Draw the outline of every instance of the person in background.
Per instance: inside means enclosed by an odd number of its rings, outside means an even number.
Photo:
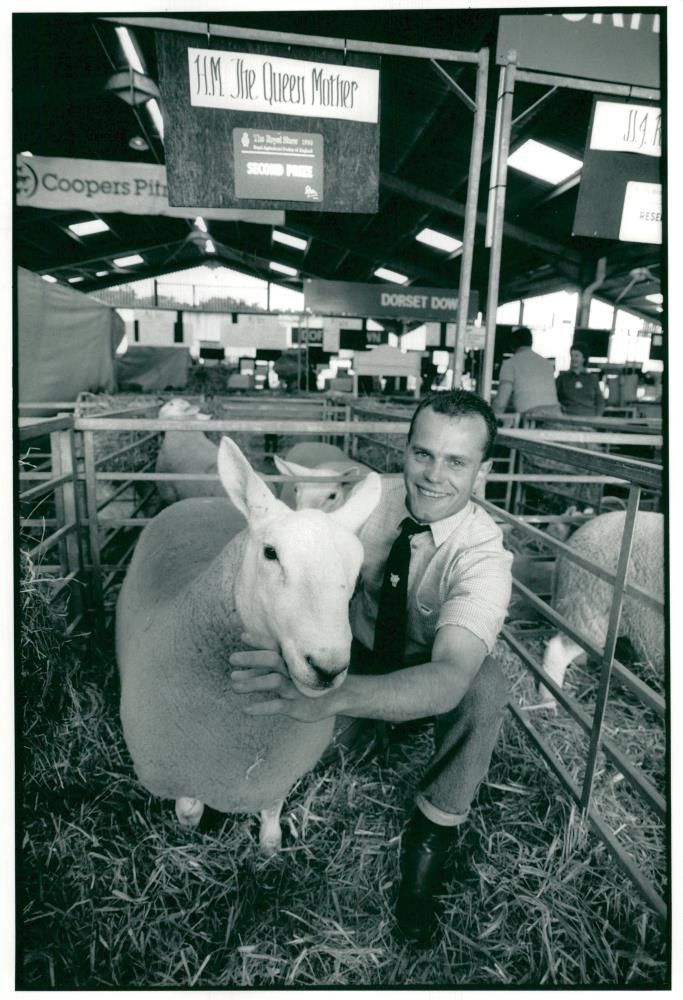
[[[278,651],[262,650],[233,653],[231,681],[235,692],[268,691],[272,698],[244,708],[248,714],[282,714],[301,721],[315,721],[332,716],[400,723],[434,718],[435,752],[418,787],[414,810],[401,839],[401,880],[396,907],[397,924],[403,938],[422,946],[428,944],[437,926],[438,895],[443,886],[446,856],[467,819],[479,785],[486,775],[509,697],[508,684],[498,662],[491,655],[510,600],[512,554],[504,549],[502,531],[486,511],[470,499],[490,471],[490,456],[497,428],[490,406],[476,394],[459,389],[429,394],[417,407],[409,429],[402,480],[383,478],[380,502],[358,535],[365,549],[360,581],[349,611],[353,636],[350,671],[343,685],[315,699],[302,697],[289,679]]]
[[[570,351],[570,369],[559,373],[556,381],[557,393],[563,412],[568,415],[591,416],[601,415],[605,406],[605,400],[602,394],[597,375],[586,371],[585,366],[586,356],[584,348],[579,345],[573,345]]]
[[[532,350],[533,337],[529,327],[521,326],[514,328],[510,335],[510,345],[513,351],[513,356],[504,360],[500,370],[498,393],[492,403],[493,412],[498,416],[502,415],[511,401],[516,412],[524,416],[535,417],[562,416],[562,410],[559,403],[556,389],[552,362]]]

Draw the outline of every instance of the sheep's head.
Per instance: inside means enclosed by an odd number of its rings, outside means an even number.
[[[296,509],[313,508],[328,512],[338,509],[345,501],[351,487],[358,482],[360,474],[358,466],[352,463],[330,462],[311,468],[283,459],[275,454],[273,458],[279,473],[294,477],[302,476],[313,477],[319,481],[309,482],[297,482],[295,486]]]
[[[349,666],[351,638],[348,609],[364,554],[356,534],[378,502],[381,490],[381,478],[373,472],[362,480],[342,507],[328,515],[319,510],[291,510],[273,495],[231,440],[223,437],[218,456],[218,470],[229,498],[247,519],[249,530],[236,596],[238,612],[247,631],[277,643],[291,679],[301,693],[314,698],[343,683]]]
[[[176,419],[181,420],[191,418],[206,419],[210,419],[210,415],[201,413],[199,406],[191,403],[181,397],[173,397],[161,406],[158,414],[159,418],[166,419]]]

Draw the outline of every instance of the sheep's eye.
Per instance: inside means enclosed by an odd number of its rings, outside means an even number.
[[[277,560],[278,558],[275,548],[267,544],[264,548],[263,553],[265,558],[270,561]]]

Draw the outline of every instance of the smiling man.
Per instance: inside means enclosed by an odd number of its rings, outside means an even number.
[[[419,944],[429,943],[436,925],[437,897],[443,882],[444,864],[458,828],[466,821],[478,787],[487,772],[508,697],[506,682],[491,653],[510,600],[512,555],[503,548],[501,531],[488,514],[471,500],[483,488],[497,424],[490,406],[473,393],[458,390],[430,395],[418,405],[411,423],[405,455],[403,480],[384,479],[381,501],[360,533],[365,552],[358,590],[350,608],[354,639],[351,672],[342,686],[314,700],[301,697],[286,676],[277,652],[260,651],[232,654],[231,664],[243,668],[232,673],[235,691],[268,690],[276,697],[248,708],[251,713],[285,714],[306,722],[333,715],[398,723],[434,717],[435,753],[419,785],[415,811],[402,837],[401,880],[396,910],[398,925],[405,937]]]

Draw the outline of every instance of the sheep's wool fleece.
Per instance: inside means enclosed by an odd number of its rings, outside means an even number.
[[[333,720],[308,725],[283,717],[249,717],[240,710],[248,700],[265,699],[266,694],[235,695],[230,689],[228,656],[241,647],[242,625],[234,605],[234,584],[246,539],[245,522],[227,498],[198,498],[181,501],[164,510],[143,530],[121,591],[117,607],[117,653],[121,677],[121,715],[125,737],[139,780],[151,793],[165,798],[193,797],[222,812],[252,812],[272,807],[283,799],[295,781],[315,764],[330,740]]]
[[[581,631],[587,633],[598,645],[604,643],[613,587],[581,567],[560,557],[556,566],[554,608]],[[661,513],[641,511],[637,515],[627,581],[634,584],[663,601],[664,577],[664,556],[663,547],[664,519]],[[580,527],[570,538],[568,545],[609,572],[616,570],[626,513],[617,511],[597,516]],[[631,597],[625,597],[623,606],[620,632],[629,637],[638,656],[660,670],[664,661],[664,624],[662,614]]]
[[[217,461],[218,447],[200,431],[194,432],[166,431],[156,462],[155,471],[161,473],[217,473]],[[168,504],[191,497],[210,496],[226,499],[225,490],[220,481],[203,481],[159,481],[157,489],[164,503]]]

